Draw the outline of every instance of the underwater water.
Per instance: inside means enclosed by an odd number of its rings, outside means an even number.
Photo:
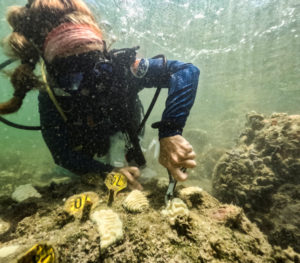
[[[209,0],[130,0],[85,0],[92,9],[105,32],[109,43],[115,38],[114,48],[140,46],[139,56],[148,58],[162,53],[169,59],[174,59],[195,64],[201,72],[197,96],[185,129],[199,129],[208,135],[205,143],[217,147],[229,147],[234,144],[244,126],[246,112],[254,111],[267,115],[275,112],[300,113],[300,5],[298,0],[246,0],[242,1],[226,0],[215,1]],[[21,173],[26,173],[25,179],[14,183],[19,184],[30,182],[36,171],[51,171],[55,167],[49,152],[39,132],[18,130],[0,123],[0,170],[9,170]],[[37,105],[37,92],[31,92],[27,96],[21,109],[18,113],[7,116],[9,120],[28,125],[39,125],[39,117]],[[148,121],[145,141],[147,145],[158,135],[150,127],[151,123],[160,119],[167,93],[163,91]],[[10,34],[10,28],[4,19],[7,6],[27,4],[22,0],[6,0],[0,2],[0,39]],[[12,88],[7,76],[0,74],[0,102],[9,99],[12,93]],[[150,103],[154,89],[148,89],[141,92],[141,98],[146,106]],[[0,50],[0,62],[8,59]],[[6,70],[14,68],[13,63]],[[196,152],[198,145],[194,145]]]
[[[0,123],[0,262],[13,262],[22,255],[30,261],[34,255],[47,254],[47,262],[63,262],[67,263],[108,262],[300,262],[300,238],[300,17],[300,0],[85,0],[94,13],[110,48],[141,46],[137,56],[149,58],[162,53],[169,59],[193,63],[201,70],[197,95],[183,134],[191,143],[197,155],[196,160],[198,165],[194,170],[188,168],[189,178],[186,182],[175,185],[174,199],[168,202],[166,195],[169,181],[166,169],[158,164],[158,152],[157,131],[151,128],[152,123],[160,120],[167,95],[167,89],[162,91],[146,125],[146,132],[141,144],[150,168],[142,181],[144,192],[124,190],[126,181],[118,180],[120,184],[118,195],[109,194],[106,187],[113,182],[111,177],[104,182],[100,176],[86,175],[80,180],[68,180],[80,178],[56,166],[40,132],[15,129]],[[25,97],[21,111],[4,117],[19,124],[37,126],[39,122],[37,96],[39,91],[32,91]],[[26,0],[2,0],[0,4],[0,40],[12,32],[5,19],[6,9],[12,5],[26,5]],[[11,98],[13,91],[8,75],[18,64],[13,62],[0,75],[0,103]],[[146,109],[151,102],[155,89],[142,89],[140,97]],[[116,155],[122,154],[119,141],[112,149]],[[0,64],[8,59],[0,46]]]

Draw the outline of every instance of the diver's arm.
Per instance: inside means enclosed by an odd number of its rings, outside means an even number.
[[[68,130],[64,122],[50,99],[47,94],[40,93],[39,98],[39,104],[40,118],[42,129],[42,134],[45,141],[49,149],[56,164],[61,166],[73,172],[78,174],[93,173],[103,173],[112,171],[114,167],[102,163],[97,161],[90,157],[79,152],[73,151],[70,146],[68,142],[69,138]]]
[[[159,162],[168,169],[174,178],[179,181],[183,181],[187,179],[187,173],[180,168],[192,168],[196,166],[195,157],[195,153],[192,147],[186,139],[181,136],[184,127],[191,108],[195,99],[199,76],[200,72],[198,68],[189,63],[184,63],[176,61],[168,61],[165,66],[162,59],[154,59],[146,60],[144,59],[137,62],[131,67],[131,71],[138,83],[143,86],[148,87],[159,86],[168,88],[168,96],[166,102],[166,106],[160,122],[155,123],[152,127],[159,129],[160,147],[160,151]]]
[[[168,89],[168,97],[167,97],[165,109],[162,116],[161,122],[157,123],[155,127],[159,129],[159,138],[162,138],[177,135],[181,135],[187,119],[195,99],[200,71],[197,67],[192,64],[171,60],[169,60],[165,66],[162,59],[143,59],[130,68],[134,77],[134,81],[139,85],[146,87],[160,86]]]

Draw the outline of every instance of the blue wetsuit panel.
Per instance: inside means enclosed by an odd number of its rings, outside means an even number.
[[[136,79],[136,81],[140,86],[149,87],[160,86],[164,88],[168,88],[168,97],[167,97],[165,109],[162,116],[162,121],[170,121],[176,123],[176,126],[181,127],[175,129],[159,130],[159,137],[161,138],[183,133],[182,130],[185,125],[186,121],[195,99],[200,71],[197,67],[189,63],[184,63],[172,60],[167,61],[167,65],[165,67],[162,59],[149,59],[149,67],[147,72],[144,77],[140,79]]]

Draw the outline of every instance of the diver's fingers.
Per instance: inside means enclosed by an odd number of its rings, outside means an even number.
[[[181,147],[180,147],[184,152],[188,153],[193,152],[193,148],[192,145],[190,145],[189,143],[185,145],[181,145]]]
[[[193,146],[190,144],[188,144],[187,148],[186,146],[186,151],[189,152],[193,152],[194,150],[193,151]]]
[[[132,174],[126,169],[122,169],[121,171],[123,175],[124,174],[126,176],[127,180],[130,184],[133,184],[135,180]]]
[[[132,190],[136,189],[139,190],[143,190],[143,188],[141,184],[135,179],[140,176],[140,171],[137,167],[131,166],[130,167],[122,168],[121,171],[126,177],[129,184],[128,183],[128,187]]]
[[[169,170],[171,174],[176,181],[184,181],[186,180],[188,176],[186,172],[183,171],[179,168],[170,168]]]
[[[196,157],[196,153],[193,151],[187,153],[185,158],[188,159],[195,159]]]
[[[142,190],[143,188],[142,186],[134,177],[129,171],[131,169],[122,169],[122,173],[126,176],[127,179],[129,184],[128,187],[132,190],[136,189],[138,190]]]
[[[129,166],[131,167],[128,167],[128,170],[130,173],[134,178],[138,178],[141,174],[139,168],[133,166]]]
[[[195,159],[196,155],[197,154],[193,151],[189,152],[183,151],[179,151],[179,152],[172,156],[173,161],[178,162],[189,159]]]
[[[129,184],[128,186],[130,190],[138,190],[142,191],[143,190],[143,186],[138,182],[136,180],[133,184]]]
[[[191,168],[195,168],[197,164],[195,160],[185,160],[176,164],[177,167]]]
[[[196,155],[194,153],[190,153],[190,154],[183,157],[181,157],[175,154],[171,154],[169,162],[167,163],[168,167],[170,165],[177,167],[179,167],[183,166],[187,168],[194,168],[196,166],[196,162],[194,160]],[[187,166],[184,165],[186,164]]]

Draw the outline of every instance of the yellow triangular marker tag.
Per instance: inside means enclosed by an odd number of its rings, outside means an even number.
[[[108,174],[105,180],[105,184],[109,190],[114,192],[114,197],[116,197],[116,194],[123,189],[127,187],[127,180],[126,176],[120,173],[117,173],[113,172]]]
[[[88,204],[91,204],[93,208],[94,207],[96,206],[99,200],[99,198],[97,194],[93,192],[85,192],[80,194],[69,197],[65,203],[64,209],[71,215],[73,215],[76,217],[81,217],[85,206]]]
[[[45,244],[36,244],[29,250],[19,259],[18,259],[17,263],[54,263],[55,261],[55,253],[53,247],[49,245]]]

